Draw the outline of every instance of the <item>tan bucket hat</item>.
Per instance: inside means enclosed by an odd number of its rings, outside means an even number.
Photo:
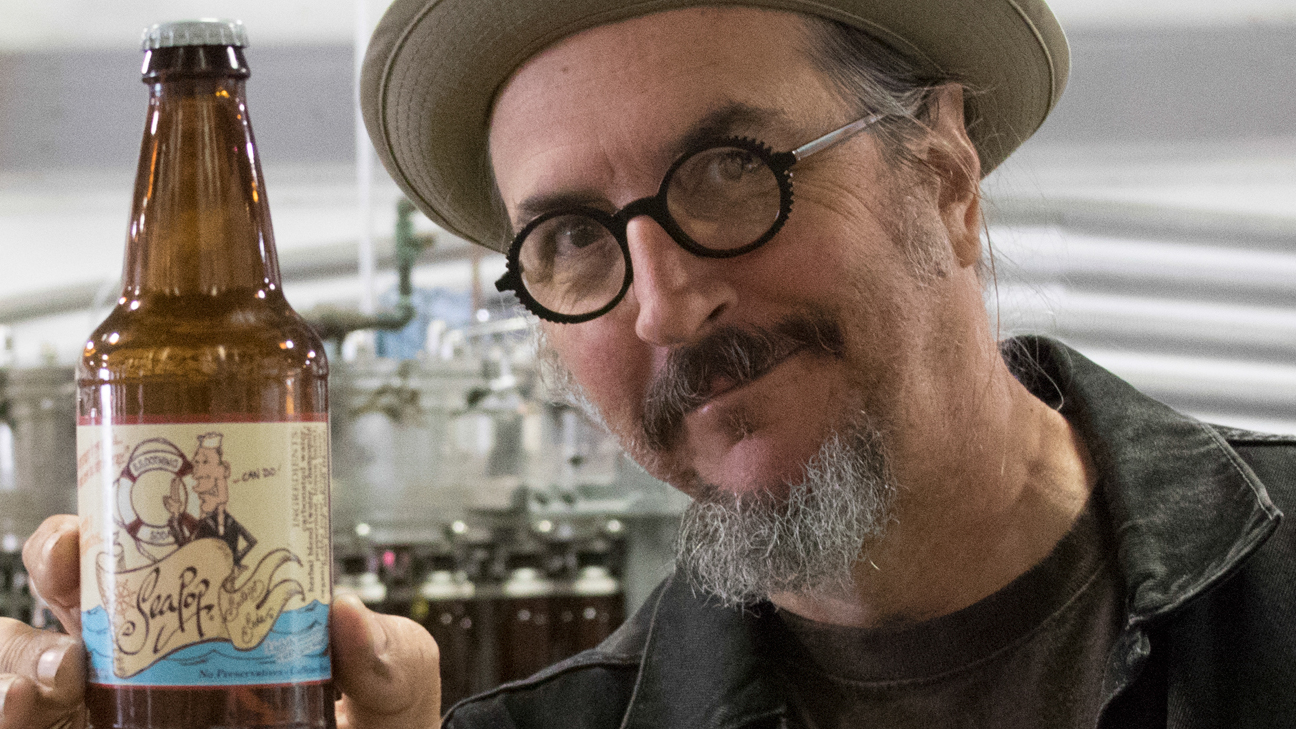
[[[983,173],[988,173],[1037,130],[1062,94],[1069,70],[1069,50],[1061,28],[1043,0],[394,0],[372,36],[363,67],[360,96],[365,123],[381,160],[410,200],[432,220],[456,235],[500,251],[509,244],[492,201],[487,149],[489,115],[493,98],[515,69],[542,49],[581,30],[637,16],[693,5],[743,5],[820,15],[871,31],[935,73],[952,75],[980,91],[967,101],[970,136],[980,155]]]

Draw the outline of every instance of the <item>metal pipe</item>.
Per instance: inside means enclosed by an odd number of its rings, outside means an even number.
[[[367,314],[362,308],[358,311],[325,306],[315,308],[305,313],[304,317],[316,330],[324,340],[335,339],[339,341],[351,332],[365,330],[399,330],[409,323],[415,316],[413,300],[412,270],[422,252],[435,244],[435,236],[415,233],[412,219],[415,209],[408,200],[401,198],[397,204],[397,219],[395,227],[395,258],[398,274],[398,300],[393,310]]]

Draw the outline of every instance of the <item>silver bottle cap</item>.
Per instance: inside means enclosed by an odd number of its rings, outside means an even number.
[[[156,24],[144,30],[140,49],[145,51],[169,47],[209,45],[244,47],[249,45],[245,28],[242,22],[238,20],[199,19],[195,20],[178,21]]]

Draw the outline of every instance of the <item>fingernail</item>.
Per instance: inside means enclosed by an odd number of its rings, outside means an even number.
[[[41,553],[43,558],[47,560],[52,553],[61,537],[68,531],[66,530],[57,530],[47,538],[46,542],[42,546]]]
[[[56,687],[56,679],[63,662],[71,648],[76,644],[72,641],[66,640],[57,645],[46,650],[39,659],[37,667],[37,677],[40,683],[51,689]]]
[[[0,676],[0,721],[3,721],[5,712],[5,702],[9,689],[17,677],[13,675],[7,676]]]
[[[353,594],[345,594],[338,597],[338,601],[345,601],[360,613],[364,622],[368,641],[375,655],[381,656],[387,646],[387,635],[378,622],[378,616],[361,601],[359,597]]]
[[[379,623],[378,616],[375,612],[366,608],[363,614],[365,619],[366,629],[375,655],[382,657],[387,647],[388,641],[387,635]]]

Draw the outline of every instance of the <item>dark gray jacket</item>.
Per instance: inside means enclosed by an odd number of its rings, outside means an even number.
[[[1022,338],[1005,345],[1005,355],[1022,381],[1078,428],[1096,462],[1126,589],[1126,624],[1107,660],[1099,727],[1251,728],[1296,726],[1296,529],[1281,525],[1281,509],[1296,506],[1296,437],[1264,435],[1203,424],[1146,397],[1074,351],[1044,338]],[[641,610],[599,648],[578,655],[532,676],[460,703],[447,716],[446,729],[530,727],[657,729],[674,728],[730,729],[784,726],[787,707],[760,643],[759,615],[768,605],[742,611],[717,608],[676,578],[667,578]]]

